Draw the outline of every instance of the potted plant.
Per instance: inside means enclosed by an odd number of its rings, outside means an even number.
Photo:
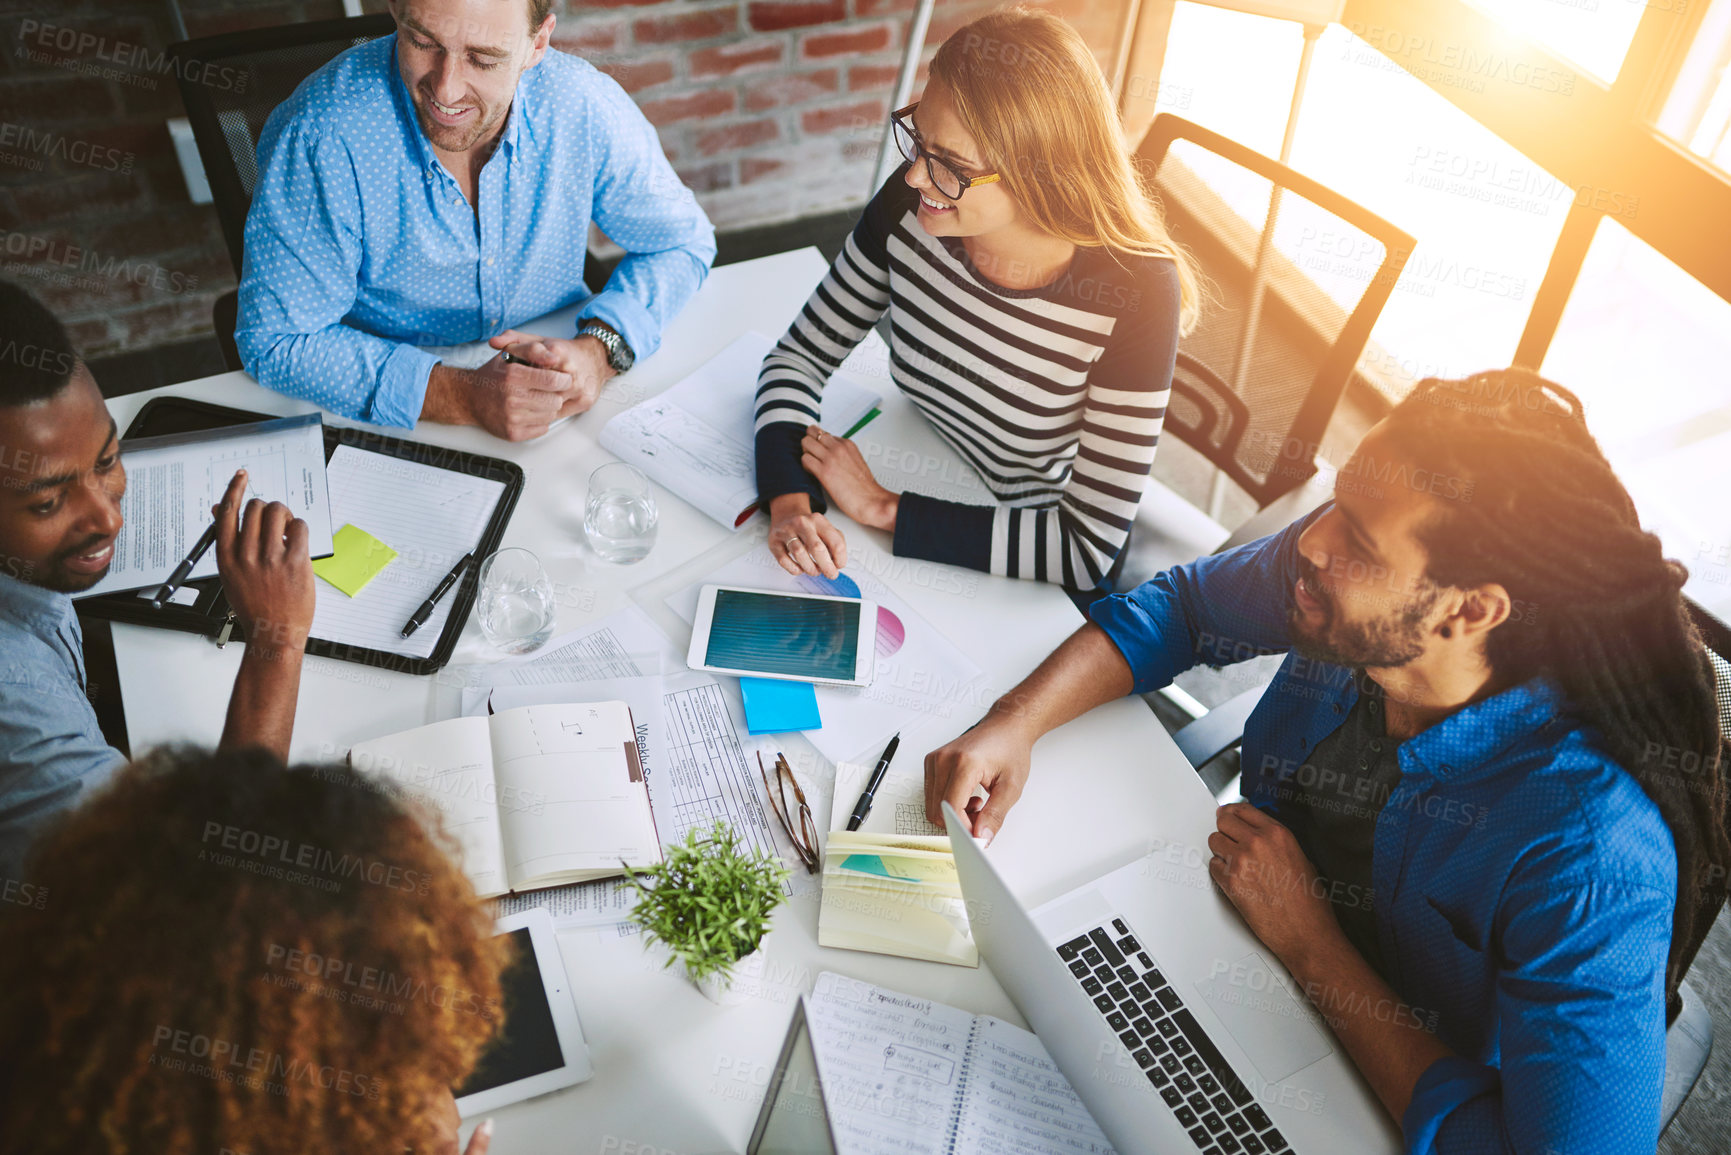
[[[644,931],[645,943],[660,942],[669,949],[668,967],[678,960],[705,996],[723,1006],[743,999],[733,991],[736,965],[758,952],[775,909],[785,898],[782,887],[791,873],[778,857],[750,853],[730,826],[718,820],[708,832],[693,827],[683,843],[669,847],[661,864],[638,870],[625,867],[626,880],[639,897],[630,919]]]

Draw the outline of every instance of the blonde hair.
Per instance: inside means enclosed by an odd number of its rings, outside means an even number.
[[[1195,260],[1170,237],[1156,202],[1138,174],[1125,144],[1106,80],[1082,37],[1068,24],[1050,13],[1021,6],[992,12],[963,26],[941,45],[930,65],[929,76],[947,91],[964,126],[979,144],[985,159],[1035,227],[1078,246],[1169,259],[1176,265],[1181,288],[1180,333],[1187,333],[1195,324],[1201,303]]]

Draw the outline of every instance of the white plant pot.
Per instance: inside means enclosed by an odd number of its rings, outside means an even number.
[[[767,939],[767,934],[755,951],[733,963],[730,975],[712,974],[694,983],[704,996],[719,1006],[736,1006],[747,1002],[758,989],[766,966],[764,943]]]

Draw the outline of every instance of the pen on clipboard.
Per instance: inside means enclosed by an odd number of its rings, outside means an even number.
[[[188,555],[175,568],[165,582],[150,600],[152,610],[160,610],[186,581],[192,571],[215,541],[217,529],[215,517],[197,540]]]
[[[460,558],[451,570],[439,583],[433,592],[417,609],[402,628],[401,636],[406,639],[422,626],[433,613],[437,604],[456,582],[465,568],[473,560],[474,554],[471,550]]]

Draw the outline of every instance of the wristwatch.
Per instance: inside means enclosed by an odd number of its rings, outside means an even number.
[[[579,337],[586,336],[595,338],[600,342],[606,351],[608,363],[615,372],[624,372],[633,366],[635,358],[631,349],[619,334],[601,323],[590,321],[582,326],[577,333]]]

